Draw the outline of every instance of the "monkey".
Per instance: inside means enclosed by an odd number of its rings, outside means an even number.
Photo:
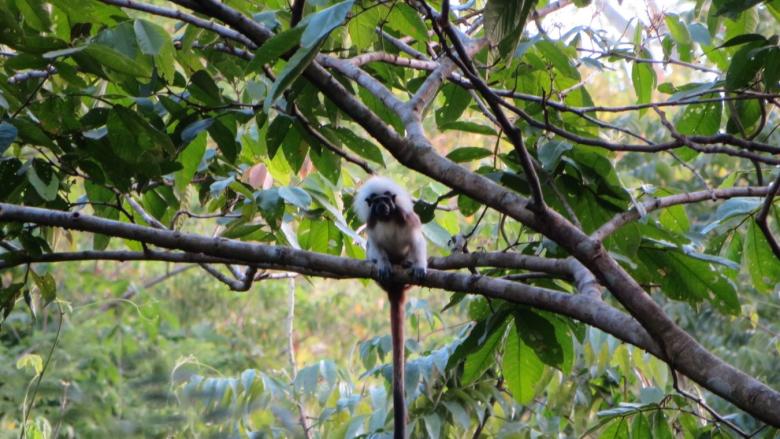
[[[368,260],[376,265],[379,285],[387,292],[390,305],[390,313],[393,371],[394,439],[402,439],[406,438],[406,412],[404,394],[404,339],[403,330],[405,294],[410,286],[392,279],[392,265],[399,265],[408,270],[414,280],[423,280],[427,270],[427,255],[426,242],[422,232],[420,219],[413,209],[412,199],[405,190],[391,180],[383,177],[372,177],[364,183],[358,191],[354,200],[354,208],[360,220],[365,221],[368,238],[366,255]]]

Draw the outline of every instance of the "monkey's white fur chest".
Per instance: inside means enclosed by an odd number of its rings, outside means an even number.
[[[395,222],[380,222],[374,227],[369,229],[369,235],[370,241],[383,250],[394,263],[400,263],[409,256],[413,238],[407,225],[400,225]]]

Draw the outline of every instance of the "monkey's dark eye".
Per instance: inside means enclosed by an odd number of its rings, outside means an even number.
[[[372,204],[373,198],[371,197],[367,198],[365,199],[367,200],[365,200],[369,206]]]
[[[384,194],[388,196],[392,195],[391,194],[391,192],[389,191],[385,191],[385,192]]]

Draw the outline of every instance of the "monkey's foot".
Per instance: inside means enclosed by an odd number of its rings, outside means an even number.
[[[426,272],[427,271],[423,268],[419,267],[413,267],[409,272],[409,273],[413,280],[417,281],[417,282],[421,281],[425,278]]]

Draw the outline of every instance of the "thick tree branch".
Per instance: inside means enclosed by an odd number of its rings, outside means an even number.
[[[0,221],[26,222],[108,235],[142,242],[170,249],[182,250],[188,253],[159,252],[152,250],[141,252],[94,252],[90,254],[106,259],[113,255],[120,260],[174,260],[178,262],[196,261],[223,262],[238,262],[257,267],[277,269],[324,277],[345,278],[377,278],[378,274],[373,263],[282,247],[253,244],[221,238],[213,238],[110,220],[73,212],[65,212],[0,203]],[[535,307],[571,317],[609,333],[624,341],[635,345],[663,359],[662,350],[635,320],[599,300],[587,295],[573,295],[515,282],[476,275],[430,270],[423,281],[415,282],[404,270],[396,269],[393,275],[403,282],[452,291],[477,294]],[[46,254],[31,260],[46,261]],[[60,260],[77,260],[75,254],[70,258],[56,258]],[[79,256],[87,256],[90,252],[79,252]]]

